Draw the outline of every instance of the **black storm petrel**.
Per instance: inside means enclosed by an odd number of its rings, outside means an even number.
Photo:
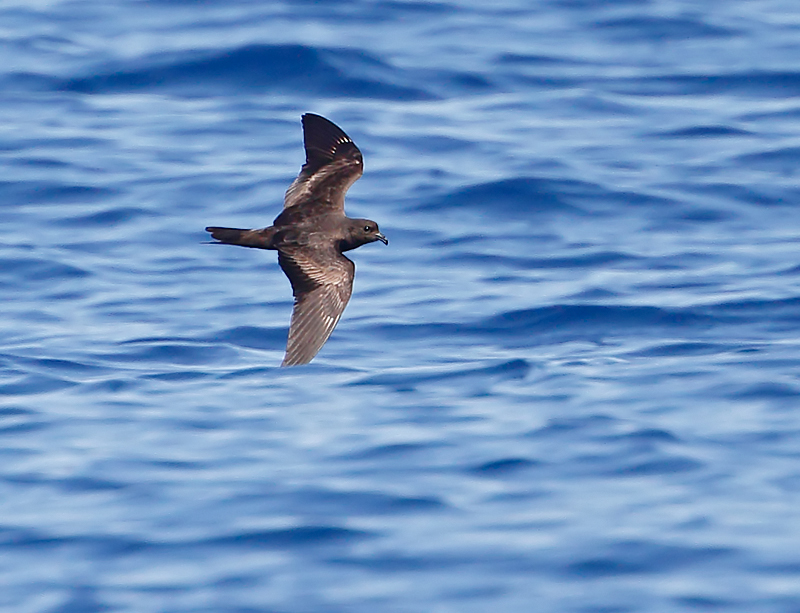
[[[286,191],[283,210],[270,227],[250,230],[207,226],[207,230],[220,243],[278,251],[278,263],[292,284],[294,304],[283,366],[306,364],[312,360],[330,336],[351,296],[356,265],[342,253],[374,241],[389,242],[373,220],[347,218],[344,209],[345,192],[363,173],[362,154],[352,140],[337,126],[321,116],[309,113],[302,116],[306,160],[298,176]]]

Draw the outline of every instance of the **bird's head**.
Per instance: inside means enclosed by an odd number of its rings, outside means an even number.
[[[353,249],[359,246],[376,241],[381,241],[388,246],[388,240],[380,231],[377,223],[371,220],[363,219],[352,219],[350,224],[348,237],[344,243],[344,247],[343,251]]]

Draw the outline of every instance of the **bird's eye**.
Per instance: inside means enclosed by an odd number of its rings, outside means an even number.
[[[370,225],[365,225],[364,227],[364,231],[366,232],[370,232],[372,229]]]

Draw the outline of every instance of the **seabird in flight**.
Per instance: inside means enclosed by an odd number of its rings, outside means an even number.
[[[330,336],[351,296],[355,266],[343,253],[374,241],[389,242],[373,220],[348,218],[344,211],[345,192],[363,173],[363,155],[354,143],[339,127],[321,116],[309,113],[302,116],[306,160],[298,176],[286,191],[283,210],[270,227],[250,230],[208,226],[206,230],[220,243],[278,251],[278,263],[290,281],[293,290],[294,304],[283,366],[301,365],[311,361]]]

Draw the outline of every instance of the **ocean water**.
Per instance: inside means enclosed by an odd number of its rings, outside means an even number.
[[[799,613],[800,598],[800,5],[784,0],[733,2],[647,0],[478,0],[336,2],[10,0],[0,4],[0,196],[3,234],[0,251],[0,610],[18,613],[419,613],[523,612],[610,613],[698,611]],[[205,225],[259,227],[270,224],[304,158],[299,118],[304,111],[324,114],[347,131],[365,154],[365,174],[348,193],[348,214],[376,219],[391,242],[357,249],[355,293],[335,333],[311,365],[280,370],[291,306],[291,290],[272,253],[208,245]]]

